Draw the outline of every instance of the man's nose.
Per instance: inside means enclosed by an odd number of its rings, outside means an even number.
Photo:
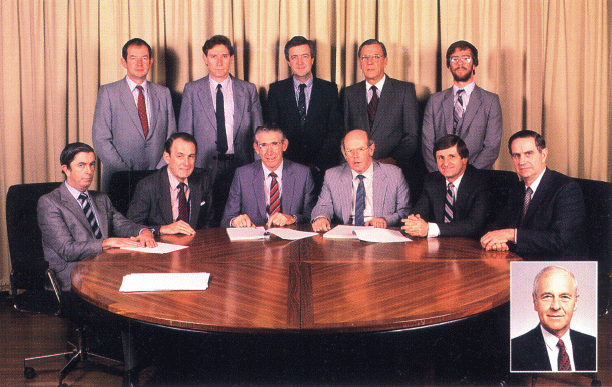
[[[558,298],[554,297],[551,304],[551,309],[555,310],[559,310],[560,308],[560,302]]]

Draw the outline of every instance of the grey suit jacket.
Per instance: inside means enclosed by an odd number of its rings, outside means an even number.
[[[344,89],[344,126],[346,132],[355,129],[362,129],[368,131],[375,144],[374,159],[380,159],[388,157],[393,157],[401,168],[407,168],[411,157],[417,151],[418,133],[418,126],[417,122],[418,108],[414,84],[393,79],[387,76],[381,94],[372,128],[369,127],[365,80]]]
[[[256,161],[237,169],[233,179],[221,224],[224,227],[231,227],[231,220],[241,214],[247,214],[253,223],[258,226],[263,226],[267,221],[267,209],[264,188],[264,173],[261,161]],[[314,184],[309,167],[284,159],[283,164],[281,202],[281,213],[297,216],[297,223],[308,222],[315,200],[313,192]]]
[[[210,89],[209,75],[198,80],[185,84],[182,100],[179,121],[179,131],[193,134],[198,143],[198,149],[195,166],[201,168],[207,168],[215,171],[217,159],[216,142],[217,125],[214,107]],[[232,86],[234,102],[234,111],[233,140],[235,156],[239,165],[244,165],[253,161],[254,152],[253,147],[253,134],[255,129],[263,123],[261,104],[254,84],[240,80],[232,76]]]
[[[134,222],[153,227],[157,236],[161,226],[170,224],[174,222],[170,193],[170,185],[166,165],[159,170],[139,181],[126,216]],[[211,199],[211,189],[212,185],[210,173],[206,170],[195,169],[188,179],[190,212],[189,223],[193,229],[206,228]]]
[[[479,169],[491,169],[499,154],[502,132],[502,115],[499,96],[476,86],[471,94],[461,127],[460,136],[464,141],[469,151],[469,163]],[[436,141],[441,137],[448,134],[453,134],[453,116],[454,108],[453,91],[452,87],[446,90],[433,94],[428,101],[425,111],[423,121],[422,146],[423,157],[430,172],[438,170],[433,153],[433,148]]]
[[[388,226],[398,226],[401,219],[407,217],[410,212],[409,195],[409,190],[401,171],[398,167],[373,161],[373,207],[373,217],[384,217]],[[312,212],[311,219],[315,220],[320,217],[325,217],[332,223],[349,224],[352,198],[352,176],[350,168],[347,163],[327,170],[321,192],[316,205]]]
[[[145,139],[136,104],[125,78],[116,82],[104,85],[99,88],[93,121],[92,136],[93,146],[103,165],[102,180],[102,190],[107,192],[110,178],[114,172],[126,170],[154,170],[162,158],[165,140],[176,131],[176,123],[169,88],[148,82],[148,91],[150,102],[150,118],[148,134]]]
[[[130,221],[114,209],[107,195],[96,191],[88,191],[95,210],[102,235],[102,239],[96,239],[80,205],[70,193],[64,183],[54,190],[40,198],[37,206],[38,222],[41,230],[44,256],[49,263],[50,269],[54,271],[62,290],[69,291],[71,286],[70,273],[78,261],[102,251],[102,240],[112,236],[122,237],[137,236],[143,227]]]

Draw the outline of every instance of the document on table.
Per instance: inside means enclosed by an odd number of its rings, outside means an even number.
[[[210,273],[202,272],[198,273],[135,273],[124,276],[119,292],[165,291],[174,290],[206,290],[208,286],[208,282],[210,277]]]
[[[324,234],[323,237],[326,238],[352,239],[357,239],[355,232],[356,230],[365,229],[372,229],[372,226],[364,226],[342,225],[337,225],[332,229]]]
[[[408,242],[412,240],[402,235],[400,231],[379,228],[375,228],[363,229],[355,230],[356,235],[359,240],[367,242],[381,242],[385,243],[394,242]]]
[[[299,231],[291,229],[281,228],[270,228],[267,233],[273,234],[280,238],[287,240],[297,240],[314,236],[318,234],[317,232],[309,232]]]
[[[156,247],[120,247],[123,249],[147,253],[152,253],[161,254],[173,252],[178,250],[187,248],[189,246],[170,244],[168,243],[158,242]]]
[[[261,239],[269,237],[266,233],[264,227],[249,227],[237,228],[231,227],[226,229],[229,237],[230,241],[253,240]]]

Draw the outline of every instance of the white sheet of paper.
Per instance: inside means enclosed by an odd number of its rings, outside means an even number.
[[[123,249],[147,253],[152,253],[161,254],[173,252],[182,249],[186,248],[189,246],[170,244],[168,243],[158,242],[156,247],[120,247]]]
[[[378,228],[371,228],[369,229],[365,229],[355,230],[355,234],[356,234],[359,240],[369,242],[382,242],[386,243],[393,242],[408,242],[412,240],[402,235],[400,231]]]
[[[366,229],[370,229],[374,227],[370,226],[364,226],[342,225],[337,225],[332,229],[324,234],[323,237],[326,238],[352,239],[358,239],[354,232],[355,230]]]
[[[210,273],[203,272],[199,273],[136,273],[123,276],[122,284],[120,288],[120,292],[164,291],[173,290],[206,290],[208,286],[208,282],[210,277]]]
[[[317,232],[309,232],[299,231],[291,229],[281,228],[269,228],[268,232],[277,236],[280,238],[287,240],[297,240],[314,236],[318,234]]]
[[[253,240],[260,239],[267,237],[264,227],[257,227],[255,228],[251,227],[237,228],[231,227],[226,229],[229,237],[231,241],[249,240]]]

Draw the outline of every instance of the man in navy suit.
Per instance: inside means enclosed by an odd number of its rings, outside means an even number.
[[[135,38],[130,40],[123,46],[121,63],[127,71],[126,77],[116,82],[101,86],[99,90],[93,119],[92,136],[93,146],[103,164],[101,191],[108,191],[111,176],[115,171],[145,170],[154,170],[161,160],[165,141],[176,129],[175,117],[169,88],[146,81],[146,77],[153,62],[151,47],[143,39]]]
[[[548,266],[538,273],[534,281],[532,297],[535,311],[537,311],[540,323],[536,328],[511,340],[511,371],[596,371],[596,338],[592,336],[570,329],[570,323],[577,306],[578,293],[577,282],[573,274],[564,268],[557,266]]]
[[[194,168],[197,151],[197,143],[194,137],[187,133],[179,132],[173,134],[165,143],[164,159],[167,165],[141,180],[137,186],[126,216],[133,221],[153,227],[156,235],[173,234],[194,234],[196,229],[205,227],[208,220],[207,214],[211,199],[211,177],[209,171]]]
[[[233,179],[221,224],[224,227],[284,226],[296,223],[304,223],[309,221],[311,211],[314,205],[315,197],[313,193],[314,185],[309,168],[302,165],[283,158],[283,152],[288,148],[288,142],[280,128],[269,125],[257,128],[253,147],[262,159],[237,169]]]
[[[502,115],[499,96],[477,86],[474,80],[475,69],[478,65],[478,49],[467,41],[457,41],[448,48],[446,55],[446,63],[454,79],[454,83],[452,87],[431,96],[427,104],[423,120],[422,149],[427,168],[430,172],[436,170],[436,162],[432,154],[432,150],[436,140],[447,134],[454,134],[462,138],[466,144],[470,154],[469,163],[479,169],[491,169],[499,154],[502,131]]]
[[[584,236],[585,206],[582,192],[578,184],[572,179],[560,173],[546,168],[548,151],[543,137],[534,131],[522,130],[511,136],[508,143],[509,150],[517,173],[522,180],[510,190],[507,204],[494,222],[489,227],[490,231],[481,238],[481,246],[487,250],[507,250],[511,249],[524,258],[531,257],[539,259],[547,257],[555,261],[562,258],[581,258],[588,254]]]
[[[288,149],[284,154],[284,158],[310,167],[312,171],[319,190],[322,183],[324,171],[330,167],[337,166],[339,153],[338,148],[341,136],[342,125],[339,107],[338,90],[336,84],[313,76],[312,69],[316,56],[316,46],[314,42],[301,36],[295,36],[286,43],[284,50],[286,60],[292,71],[292,77],[270,84],[267,101],[267,122],[273,123],[279,126],[287,138],[289,143]]]
[[[213,173],[213,204],[214,208],[213,225],[218,227],[228,194],[230,185],[236,168],[252,162],[254,158],[252,144],[254,130],[263,123],[261,106],[255,85],[235,78],[229,73],[234,57],[234,49],[228,37],[216,35],[206,41],[203,47],[203,59],[209,70],[209,75],[185,85],[179,119],[179,131],[192,134],[196,139],[199,146],[195,167],[210,169]]]
[[[418,140],[418,131],[417,122],[418,112],[415,88],[414,84],[393,79],[387,76],[384,71],[388,61],[386,48],[383,43],[375,39],[369,39],[362,43],[358,51],[358,64],[364,75],[365,80],[346,88],[344,92],[344,126],[346,132],[356,129],[366,130],[376,145],[373,158],[383,163],[397,165],[405,171],[410,169],[410,160],[417,150]]]
[[[402,229],[410,235],[422,237],[455,236],[478,238],[485,223],[488,204],[488,186],[486,181],[481,175],[479,171],[468,163],[469,153],[465,143],[460,137],[453,135],[447,135],[437,140],[433,149],[439,170],[427,175],[424,183],[424,187],[418,202],[407,219],[402,219],[405,224]]]

